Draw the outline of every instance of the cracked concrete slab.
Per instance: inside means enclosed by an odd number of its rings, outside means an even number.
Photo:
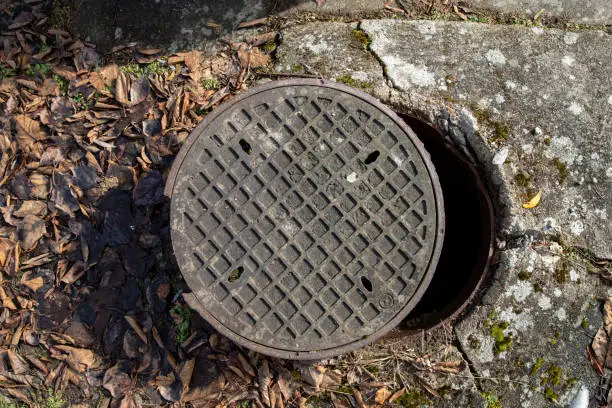
[[[500,262],[481,301],[454,326],[462,351],[471,364],[481,391],[500,400],[503,406],[547,407],[552,403],[567,405],[585,391],[593,398],[598,388],[597,377],[583,351],[601,322],[601,302],[607,295],[605,285],[593,272],[597,270],[576,248],[585,248],[601,258],[612,258],[610,225],[612,118],[610,114],[612,101],[611,69],[607,59],[612,53],[612,39],[601,31],[568,32],[550,29],[434,21],[370,20],[358,24],[371,42],[369,49],[377,64],[373,64],[362,48],[349,46],[358,35],[350,25],[317,23],[286,29],[278,54],[278,70],[291,70],[294,65],[316,61],[315,74],[345,82],[354,75],[372,84],[362,88],[397,109],[423,118],[438,126],[452,143],[476,163],[489,180],[489,188],[498,207]],[[539,189],[544,193],[538,207],[527,209],[522,207]],[[316,33],[312,40],[304,41],[306,33]]]
[[[612,51],[612,38],[600,31],[575,33],[555,30],[462,23],[421,21],[405,22],[382,20],[362,22],[361,27],[372,39],[371,49],[383,62],[387,75],[396,87],[403,91],[438,98],[472,108],[476,132],[479,121],[492,123],[496,133],[488,136],[489,145],[494,153],[491,164],[498,167],[510,189],[511,200],[510,211],[516,231],[530,229],[563,234],[570,244],[589,248],[601,257],[612,258],[610,206],[612,120],[610,114],[612,93],[611,68],[607,60]],[[543,199],[536,209],[526,210],[520,205],[538,190],[543,190]]]
[[[608,0],[585,0],[581,1],[571,0],[470,0],[469,2],[472,6],[496,11],[509,14],[514,13],[533,16],[541,10],[547,14],[559,18],[566,19],[572,22],[593,25],[612,23],[612,7]]]
[[[375,86],[384,84],[383,70],[375,56],[368,51],[365,43],[367,39],[361,31],[357,30],[357,24],[350,24],[335,22],[314,23],[297,26],[283,32],[283,45],[278,49],[276,70],[296,74],[304,73],[347,82],[355,81],[363,88],[371,88]]]

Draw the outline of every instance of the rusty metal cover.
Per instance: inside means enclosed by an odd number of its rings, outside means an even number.
[[[416,135],[389,109],[371,97],[355,89],[322,80],[302,80],[277,81],[254,89],[217,108],[195,129],[177,157],[168,180],[166,193],[171,196],[171,235],[177,262],[197,301],[194,307],[220,332],[240,344],[272,356],[297,359],[319,359],[352,350],[378,338],[398,324],[415,306],[432,278],[442,245],[444,226],[442,195],[435,170]]]

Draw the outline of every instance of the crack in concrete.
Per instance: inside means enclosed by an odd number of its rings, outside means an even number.
[[[376,59],[382,70],[382,75],[385,80],[386,84],[391,88],[398,90],[397,88],[387,73],[385,64],[378,54],[371,48],[372,38],[361,27],[363,20],[360,20],[358,23],[356,28],[361,31],[368,41],[367,51]]]
[[[453,341],[456,348],[459,352],[464,360],[466,361],[468,369],[470,373],[474,380],[474,385],[480,394],[485,390],[481,387],[480,380],[483,378],[478,372],[475,368],[472,361],[469,357],[467,353],[465,352],[463,344],[458,340],[457,334],[455,330],[455,326],[453,324],[453,333],[455,337]]]

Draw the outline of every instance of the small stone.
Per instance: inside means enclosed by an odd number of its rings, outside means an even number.
[[[26,343],[31,346],[38,346],[39,342],[39,335],[35,332],[29,331],[25,337],[25,339]]]
[[[508,147],[503,147],[495,154],[491,162],[495,165],[502,165],[506,160],[508,156],[509,152],[509,151]]]
[[[159,120],[155,119],[150,119],[152,120],[144,120],[142,124],[144,136],[152,137],[160,133],[162,129],[161,123]]]
[[[539,136],[543,134],[541,133],[543,133],[541,128],[539,127],[535,127],[533,130],[533,135],[535,136]]]

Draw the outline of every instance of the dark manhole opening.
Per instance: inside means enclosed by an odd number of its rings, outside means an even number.
[[[493,251],[494,235],[494,211],[490,198],[477,170],[461,153],[446,144],[442,135],[436,128],[410,115],[398,114],[414,130],[430,155],[437,172],[443,192],[446,221],[445,238],[441,255],[433,278],[422,299],[402,323],[401,327],[409,331],[430,329],[461,312],[468,304],[480,286],[486,274]]]

